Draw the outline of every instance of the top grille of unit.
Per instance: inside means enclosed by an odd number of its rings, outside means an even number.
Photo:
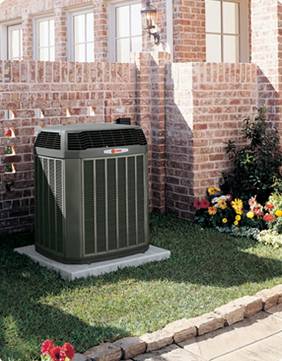
[[[84,150],[92,148],[100,148],[120,146],[141,145],[147,145],[146,139],[142,130],[143,129],[134,128],[130,129],[101,130],[89,131],[84,131],[77,133],[68,133],[68,150]]]

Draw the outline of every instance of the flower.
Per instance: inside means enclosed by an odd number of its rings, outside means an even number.
[[[253,219],[255,215],[253,211],[249,211],[247,214],[247,218],[252,219]]]
[[[200,202],[199,198],[195,198],[194,201],[193,205],[195,209],[200,209]]]
[[[241,199],[237,198],[233,201],[232,202],[232,207],[235,208],[242,209],[243,207],[243,201]]]
[[[234,222],[235,227],[236,226],[240,225],[239,224],[239,223],[236,219]]]
[[[214,195],[219,192],[220,192],[220,189],[216,187],[209,187],[208,189],[208,193],[210,196]]]
[[[41,353],[44,355],[48,355],[51,349],[54,348],[54,344],[52,340],[48,339],[44,341],[41,346]]]
[[[241,215],[236,215],[235,219],[238,223],[241,219]]]
[[[203,198],[200,202],[200,208],[203,209],[208,209],[210,205],[210,202],[205,198]]]
[[[259,207],[255,207],[253,210],[253,211],[257,217],[263,217],[264,215],[264,211],[263,213],[262,207],[258,206]]]
[[[265,209],[271,211],[274,207],[274,205],[272,203],[268,202],[267,204],[266,202]]]
[[[231,202],[231,204],[236,213],[240,215],[241,214],[243,213],[243,201],[241,199],[237,198],[235,200]]]
[[[66,355],[70,360],[72,360],[75,354],[75,350],[73,346],[69,343],[65,343],[62,347],[62,348]]]
[[[217,212],[217,208],[213,206],[214,207],[209,207],[208,209],[208,213],[210,216],[214,216]]]
[[[275,213],[276,217],[280,218],[281,216],[282,218],[282,210],[280,209],[276,210]]]
[[[274,222],[276,218],[275,217],[274,215],[270,214],[265,214],[263,218],[264,221],[270,223]]]
[[[58,346],[54,346],[50,351],[50,353],[49,353],[52,360],[53,361],[65,361],[66,357],[67,357],[65,352],[62,347]]]
[[[223,209],[223,210],[227,208],[227,204],[225,199],[220,199],[217,204],[219,208]]]
[[[225,224],[229,221],[228,220],[227,218],[223,218],[222,221],[223,224]]]

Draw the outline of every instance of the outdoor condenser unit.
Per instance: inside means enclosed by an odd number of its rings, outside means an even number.
[[[148,247],[149,240],[148,217],[147,184],[147,143],[142,129],[136,126],[130,126],[107,124],[85,124],[43,128],[37,136],[35,144],[36,213],[36,250],[43,255],[65,263],[85,263],[124,256],[145,251]]]

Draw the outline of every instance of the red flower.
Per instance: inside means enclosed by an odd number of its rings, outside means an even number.
[[[210,205],[210,203],[207,199],[203,198],[200,202],[200,208],[203,209],[208,209]]]
[[[73,346],[69,343],[65,343],[62,348],[63,348],[64,351],[67,357],[71,360],[72,360],[75,354],[75,350]]]
[[[53,341],[49,339],[48,339],[44,341],[41,346],[41,352],[44,356],[45,355],[49,354],[50,350],[55,347],[54,346]]]
[[[66,355],[66,354],[62,347],[56,346],[51,349],[49,353],[53,361],[65,361]]]
[[[259,207],[255,207],[253,210],[253,211],[257,217],[263,217],[264,215],[264,214],[261,208]]]
[[[267,222],[271,223],[272,222],[276,220],[274,219],[276,219],[274,215],[270,214],[265,214],[263,218],[264,221]]]
[[[269,202],[269,204],[268,202],[265,206],[266,209],[271,210],[275,207],[274,206],[273,204]]]
[[[199,199],[197,198],[195,198],[193,205],[195,209],[200,209],[201,207],[201,203]]]

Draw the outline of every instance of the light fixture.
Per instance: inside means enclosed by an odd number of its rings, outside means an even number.
[[[156,27],[155,23],[157,11],[155,7],[151,5],[150,0],[146,0],[146,6],[141,11],[142,16],[143,14],[143,26],[144,28],[150,36],[153,36],[155,45],[159,45],[160,43],[160,35],[158,31],[156,31]]]

